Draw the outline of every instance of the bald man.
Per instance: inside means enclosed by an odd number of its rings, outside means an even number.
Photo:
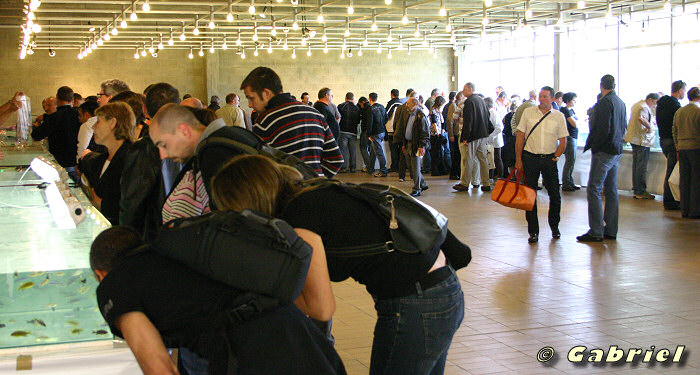
[[[193,97],[189,97],[181,102],[180,105],[182,106],[193,107],[191,108],[201,109],[205,108],[205,107],[202,102],[198,99]]]

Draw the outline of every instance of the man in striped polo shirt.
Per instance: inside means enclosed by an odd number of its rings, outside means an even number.
[[[252,70],[242,83],[240,88],[244,93],[249,102],[249,106],[259,114],[253,127],[253,132],[274,147],[297,157],[314,169],[321,176],[332,177],[337,174],[343,163],[343,158],[334,136],[324,118],[317,110],[293,99],[289,93],[283,93],[281,79],[272,69],[265,67],[259,67]]]

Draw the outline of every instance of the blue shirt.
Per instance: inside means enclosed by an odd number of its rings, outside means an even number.
[[[405,138],[408,142],[412,140],[412,132],[413,124],[416,118],[417,110],[418,112],[418,107],[416,107],[410,115],[406,126],[406,131]]]

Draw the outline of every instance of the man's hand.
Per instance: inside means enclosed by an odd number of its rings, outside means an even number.
[[[418,148],[417,153],[420,157],[423,157],[425,154],[425,149],[423,147],[419,147],[421,148]]]
[[[467,145],[468,145],[468,141],[464,140],[466,141],[461,141],[462,144]]]
[[[516,159],[515,168],[518,170],[523,170],[523,166],[522,159],[518,159],[517,161]]]
[[[373,138],[370,136],[369,135],[368,139],[370,142],[374,142]]]
[[[450,142],[454,142],[455,141],[455,137],[454,136],[450,136],[449,139]]]

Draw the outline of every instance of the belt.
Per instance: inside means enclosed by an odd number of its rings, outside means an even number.
[[[555,153],[545,154],[536,154],[523,150],[523,154],[534,157],[543,158],[550,158],[554,157]]]
[[[434,286],[443,281],[452,275],[454,271],[452,270],[451,266],[447,265],[427,274],[413,284],[407,285],[403,287],[392,288],[393,290],[393,297],[386,297],[389,298],[396,298],[416,294],[419,290],[424,291]]]

